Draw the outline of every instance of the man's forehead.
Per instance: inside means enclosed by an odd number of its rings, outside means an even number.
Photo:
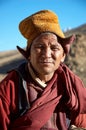
[[[62,48],[62,45],[58,42],[58,38],[55,34],[51,33],[44,33],[40,35],[33,41],[32,45],[43,45],[50,46],[54,45],[59,47]],[[49,35],[49,39],[48,37]]]
[[[48,32],[47,33],[45,32],[46,33],[41,33],[39,36],[34,39],[34,41],[40,41],[44,40],[57,41],[58,39],[56,35],[52,33]]]

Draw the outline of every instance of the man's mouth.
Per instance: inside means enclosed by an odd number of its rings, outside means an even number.
[[[53,61],[48,60],[44,60],[42,61],[41,59],[40,63],[46,65],[54,64],[53,63]]]

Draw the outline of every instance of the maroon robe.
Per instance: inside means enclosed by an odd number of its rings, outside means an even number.
[[[16,113],[18,113],[18,97],[19,75],[15,70],[9,73],[7,77],[0,83],[0,130],[66,130],[68,129],[66,117],[67,118],[73,122],[78,114],[81,113],[86,113],[86,89],[83,84],[81,80],[72,72],[68,68],[65,64],[61,64],[59,68],[56,71],[52,79],[47,83],[47,87],[43,89],[32,79],[29,73],[27,75],[27,70],[23,76],[23,80],[27,83],[28,101],[30,105],[27,112],[23,115],[14,120],[11,120]],[[31,91],[32,89],[32,93],[31,95]]]

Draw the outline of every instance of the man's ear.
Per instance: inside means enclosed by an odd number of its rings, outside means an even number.
[[[64,62],[66,55],[64,52],[61,60],[61,62]]]

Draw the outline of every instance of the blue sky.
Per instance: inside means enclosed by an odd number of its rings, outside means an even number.
[[[58,15],[61,28],[63,29],[61,30],[65,30],[69,28],[74,28],[86,23],[86,0],[0,0],[0,51],[15,50],[17,45],[21,46],[22,48],[26,46],[26,39],[21,35],[19,31],[18,26],[21,20],[37,11],[44,9],[49,9],[53,11]]]

